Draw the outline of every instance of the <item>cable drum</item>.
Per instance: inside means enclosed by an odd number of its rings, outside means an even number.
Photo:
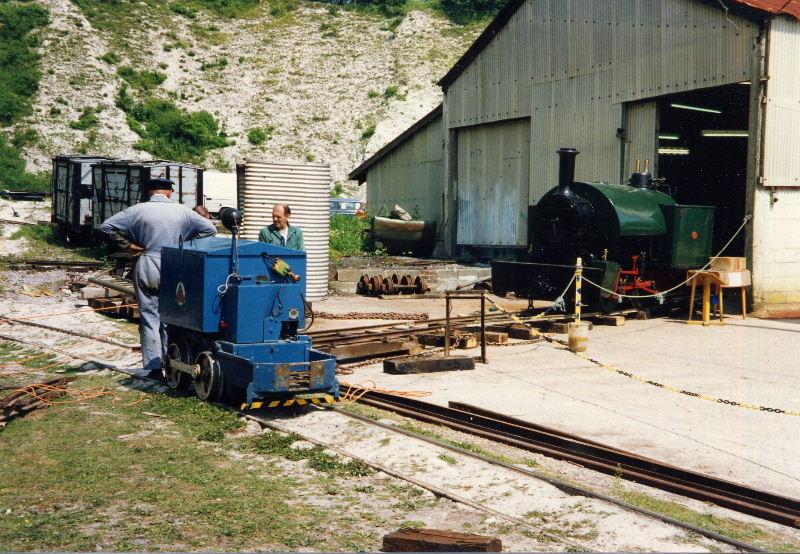
[[[308,300],[319,300],[325,297],[328,291],[329,263],[330,187],[330,167],[326,164],[283,163],[257,159],[247,159],[238,168],[238,207],[245,213],[241,238],[256,240],[261,229],[272,223],[272,208],[274,204],[288,204],[291,208],[290,224],[302,228],[307,255],[306,295]]]

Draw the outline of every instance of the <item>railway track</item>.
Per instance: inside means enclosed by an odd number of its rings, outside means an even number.
[[[361,398],[360,402],[416,419],[443,425],[468,433],[533,451],[538,451],[523,444],[524,433],[518,429],[530,428],[542,433],[559,434],[554,430],[520,421],[463,404],[453,404],[464,410],[441,407],[405,398],[374,392],[369,392]],[[725,536],[618,500],[538,473],[441,442],[434,439],[378,422],[335,408],[338,413],[424,441],[444,447],[464,455],[479,459],[552,484],[565,492],[594,498],[615,504],[621,507],[730,545],[742,551],[761,552],[758,547]],[[492,510],[450,492],[438,489],[408,475],[362,460],[381,471],[432,491],[436,494],[491,513]],[[480,414],[492,414],[490,427],[507,425],[515,431],[494,429],[483,435],[461,423],[468,421],[483,422],[485,416]],[[573,442],[579,445],[579,450],[604,447],[600,443],[564,433],[560,433],[560,440]],[[110,369],[141,380],[157,382],[146,377],[106,362],[92,361],[99,367]],[[247,413],[248,417],[270,427],[270,418],[265,414]],[[518,521],[504,513],[494,513],[498,516],[518,524],[533,527],[529,522]],[[586,546],[567,539],[558,541],[575,549]],[[3,336],[4,339],[36,346],[24,339]],[[618,449],[607,449],[619,455],[631,455]],[[458,417],[446,418],[455,411],[462,412]],[[650,464],[659,464],[654,460],[640,458]],[[236,410],[236,407],[226,406],[226,408]],[[337,449],[336,445],[324,445]],[[87,359],[79,355],[77,359]]]
[[[448,408],[408,398],[377,392],[366,392],[359,402],[418,420],[441,425],[477,436],[580,465],[590,469],[613,475],[666,491],[703,501],[794,528],[800,528],[800,501],[687,470],[553,429],[533,424],[463,403],[451,403]]]
[[[24,260],[15,260],[5,260],[11,269],[26,269],[43,270],[56,268],[63,269],[67,269],[75,271],[90,271],[103,267],[103,262],[87,261],[51,260],[40,259]]]

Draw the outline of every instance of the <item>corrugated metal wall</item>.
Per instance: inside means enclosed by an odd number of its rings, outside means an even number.
[[[784,16],[772,19],[768,38],[769,42],[767,97],[765,113],[764,160],[764,186],[800,186],[800,157],[797,152],[800,139],[800,23]]]
[[[441,224],[442,217],[443,173],[443,150],[442,117],[440,116],[431,120],[428,124],[370,168],[367,173],[367,196],[368,210],[371,215],[387,214],[394,204],[399,204],[416,218],[437,222],[437,226]]]
[[[626,148],[623,174],[623,178],[636,170],[637,159],[641,161],[643,171],[645,162],[649,160],[649,167],[654,176],[658,174],[655,165],[657,161],[657,120],[658,116],[657,103],[653,101],[646,101],[626,104],[626,118],[625,122]]]
[[[756,23],[726,13],[720,5],[689,0],[626,0],[617,2],[613,15],[613,47],[614,101],[619,102],[637,100],[667,94],[734,83],[749,80],[752,46],[759,29]]]
[[[244,213],[242,238],[257,240],[260,229],[272,223],[272,206],[277,203],[288,204],[292,210],[290,224],[299,226],[303,231],[307,255],[306,295],[309,300],[319,300],[326,296],[328,291],[329,269],[330,181],[330,167],[325,164],[311,164],[279,163],[256,159],[246,159],[238,174],[238,206]]]
[[[717,7],[693,0],[528,0],[445,92],[447,129],[531,115],[531,161],[529,199],[532,204],[556,182],[557,158],[554,153],[561,146],[576,146],[581,152],[575,173],[578,179],[620,180],[621,142],[615,130],[623,125],[622,104],[666,94],[749,80],[752,45],[758,33],[758,25]]]
[[[531,172],[529,190],[529,199],[532,205],[557,183],[558,173],[558,159],[555,153],[559,147],[576,147],[581,153],[576,161],[576,180],[602,180],[613,182],[619,181],[621,140],[616,136],[616,129],[622,125],[622,105],[611,103],[609,99],[612,87],[610,69],[566,79],[537,84],[534,88],[534,107],[531,119]]]
[[[457,243],[467,245],[496,246],[525,246],[527,242],[527,218],[528,204],[527,185],[529,181],[530,153],[530,120],[524,119],[509,122],[459,129],[457,139],[458,146],[457,191],[458,218],[457,227]]]

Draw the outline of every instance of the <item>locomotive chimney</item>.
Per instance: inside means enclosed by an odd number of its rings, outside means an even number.
[[[575,159],[579,152],[574,148],[562,148],[557,151],[559,158],[559,178],[558,193],[569,197],[574,194],[571,188],[574,180],[575,168]]]

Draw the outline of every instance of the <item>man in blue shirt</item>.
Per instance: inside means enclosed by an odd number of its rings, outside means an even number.
[[[266,243],[304,251],[305,248],[302,229],[298,227],[289,224],[289,218],[291,214],[291,210],[289,206],[284,204],[277,204],[273,207],[272,214],[273,223],[261,229],[258,240]]]
[[[143,365],[152,378],[162,378],[162,361],[167,349],[166,327],[161,324],[159,313],[159,301],[161,250],[163,246],[202,237],[215,236],[216,230],[212,223],[186,206],[169,200],[173,192],[173,182],[167,179],[151,179],[146,184],[149,194],[149,201],[134,205],[107,219],[99,229],[121,248],[126,249],[136,258],[134,273],[134,287],[140,312],[140,334]]]

